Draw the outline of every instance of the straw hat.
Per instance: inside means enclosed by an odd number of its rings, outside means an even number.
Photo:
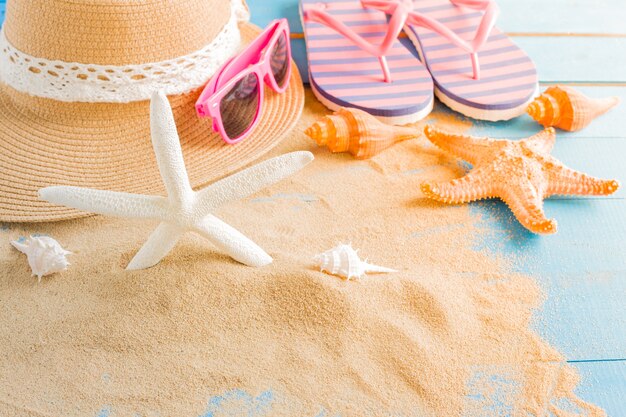
[[[299,72],[294,64],[290,88],[280,96],[267,89],[260,125],[250,137],[238,145],[227,145],[211,130],[211,120],[196,118],[194,104],[202,87],[219,67],[242,46],[250,42],[261,30],[246,22],[247,10],[242,0],[8,0],[6,18],[0,37],[0,222],[38,222],[75,218],[88,215],[74,210],[50,205],[37,199],[37,189],[52,185],[70,185],[135,193],[164,194],[150,139],[149,98],[154,89],[164,89],[172,104],[192,186],[201,187],[257,159],[279,142],[298,120],[304,103],[304,94]]]

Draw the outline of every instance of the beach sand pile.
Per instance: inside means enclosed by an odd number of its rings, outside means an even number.
[[[573,393],[578,377],[561,356],[530,328],[531,317],[543,298],[533,278],[512,272],[511,261],[475,247],[482,232],[468,206],[445,206],[423,198],[418,188],[422,179],[450,179],[463,173],[463,166],[422,139],[404,142],[369,161],[357,161],[348,155],[333,155],[317,146],[301,132],[325,111],[308,93],[306,110],[297,131],[272,154],[310,148],[317,160],[300,173],[248,199],[223,208],[216,214],[257,242],[275,258],[274,264],[257,270],[237,264],[200,238],[187,234],[161,264],[147,271],[127,272],[123,269],[154,227],[154,223],[97,217],[55,224],[8,225],[0,233],[0,369],[0,416],[252,416],[329,417],[534,415],[572,416],[565,403],[591,416],[604,416],[602,411],[577,399]],[[8,240],[33,233],[49,234],[74,253],[69,271],[42,279],[31,278],[25,257],[9,246]],[[373,263],[395,268],[401,272],[348,281],[316,271],[311,258],[339,243],[350,243]],[[427,121],[461,131],[470,126],[446,114],[436,113]]]

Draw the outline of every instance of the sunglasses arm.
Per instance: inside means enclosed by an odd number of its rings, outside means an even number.
[[[281,22],[282,21],[278,20],[272,23],[229,64],[225,68],[225,69],[218,77],[218,84],[221,79],[229,80],[244,70],[250,65],[256,63],[261,55],[261,52],[265,49],[280,26]]]
[[[197,114],[200,117],[212,117],[211,112],[209,100],[211,97],[216,92],[218,83],[221,78],[234,59],[235,58],[230,58],[211,79],[208,84],[204,88],[195,105]]]
[[[284,22],[283,19],[274,22],[270,25],[251,43],[237,56],[229,60],[222,68],[220,72],[214,75],[201,94],[196,103],[196,110],[199,117],[211,117],[211,111],[208,101],[212,95],[216,93],[220,85],[220,80],[229,80],[244,70],[257,59],[260,54],[266,47],[276,32]]]

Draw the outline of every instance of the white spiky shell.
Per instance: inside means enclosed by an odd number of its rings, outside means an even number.
[[[63,271],[70,265],[66,257],[72,253],[63,248],[55,239],[45,236],[31,236],[31,237],[10,242],[14,247],[21,252],[27,255],[28,262],[31,268],[33,276],[37,276],[39,281],[44,276]]]
[[[360,259],[356,250],[351,247],[351,245],[341,244],[341,245],[315,256],[314,260],[321,271],[340,276],[349,280],[360,278],[368,272],[377,273],[384,273],[397,272],[395,270],[370,264]]]

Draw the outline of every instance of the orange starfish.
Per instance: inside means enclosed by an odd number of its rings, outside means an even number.
[[[448,204],[460,204],[482,199],[497,197],[505,202],[522,225],[532,232],[542,234],[551,234],[557,232],[557,222],[553,219],[547,219],[543,210],[543,199],[553,195],[608,195],[614,193],[619,187],[619,181],[598,179],[568,168],[550,154],[556,139],[555,131],[552,127],[528,138],[518,141],[501,139],[479,138],[448,133],[428,125],[424,131],[429,140],[441,149],[452,153],[471,163],[474,168],[464,177],[440,184],[426,183],[421,185],[422,192],[428,197]]]

